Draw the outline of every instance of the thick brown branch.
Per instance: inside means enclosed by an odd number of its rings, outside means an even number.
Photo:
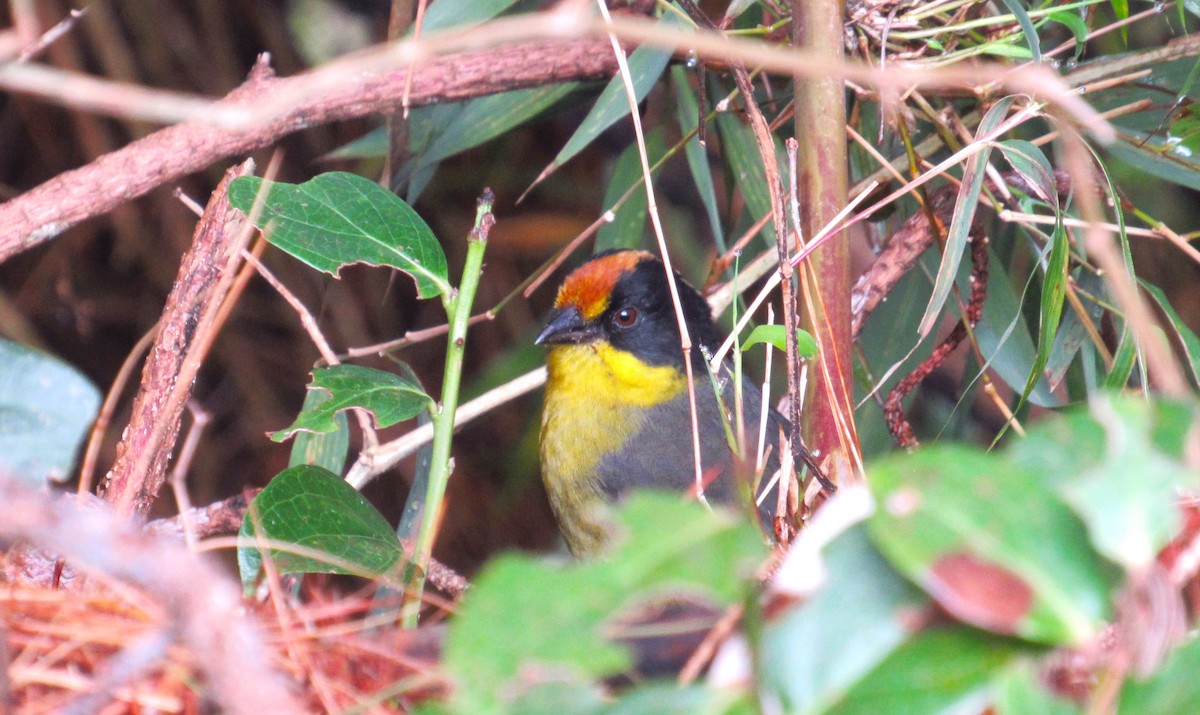
[[[184,257],[179,274],[160,319],[159,330],[143,373],[141,387],[133,406],[133,415],[118,444],[116,461],[106,478],[102,490],[107,501],[125,512],[147,513],[161,487],[178,434],[182,414],[194,380],[216,330],[218,309],[232,283],[241,246],[246,236],[242,230],[244,217],[229,206],[226,192],[228,184],[234,177],[252,172],[253,163],[248,161],[229,171],[216,191],[197,227],[192,247]]]
[[[249,129],[231,129],[204,122],[190,122],[168,127],[104,156],[83,167],[62,174],[0,206],[0,262],[48,240],[80,221],[102,214],[179,177],[205,169],[220,160],[272,144],[288,134],[314,125],[393,111],[404,98],[407,69],[393,72],[355,76],[337,86],[308,94],[304,100],[286,108],[269,121]],[[612,75],[617,67],[607,39],[536,42],[422,60],[412,74],[409,106],[461,100],[510,90],[566,81],[597,79]],[[245,83],[218,103],[217,107],[253,107],[276,94],[301,90],[309,81],[306,74],[282,79],[274,77],[265,60],[260,60]]]

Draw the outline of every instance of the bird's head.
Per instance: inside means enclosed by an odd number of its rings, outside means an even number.
[[[580,266],[566,278],[558,293],[553,313],[535,340],[536,344],[549,346],[582,345],[611,349],[632,356],[645,365],[683,368],[679,328],[663,262],[649,252],[629,250],[617,250],[598,254]],[[683,315],[693,344],[713,350],[719,338],[708,305],[698,292],[676,275],[676,279]],[[703,360],[698,351],[693,351],[694,359]]]

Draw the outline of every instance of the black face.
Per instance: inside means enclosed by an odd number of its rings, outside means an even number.
[[[614,347],[632,353],[644,362],[653,365],[683,365],[678,324],[663,264],[654,258],[639,263],[622,277],[615,285],[606,310],[597,318],[595,326]],[[676,281],[684,316],[693,345],[697,348],[703,346],[710,354],[718,347],[719,339],[708,304],[699,293],[676,274]],[[704,360],[700,349],[692,349],[693,359]]]

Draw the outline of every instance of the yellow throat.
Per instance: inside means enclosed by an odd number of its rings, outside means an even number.
[[[604,541],[604,529],[596,519],[595,510],[601,501],[595,470],[603,456],[622,448],[628,438],[641,427],[648,408],[676,397],[686,391],[686,376],[672,366],[649,366],[630,353],[615,349],[606,340],[587,344],[553,346],[547,354],[548,377],[543,414],[541,450],[542,468],[549,498],[572,551],[578,554],[596,551]]]

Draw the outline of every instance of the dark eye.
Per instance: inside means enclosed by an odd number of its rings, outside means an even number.
[[[612,321],[615,326],[622,328],[627,328],[631,327],[637,322],[638,316],[638,312],[636,308],[632,307],[625,307],[616,312],[613,316]]]

